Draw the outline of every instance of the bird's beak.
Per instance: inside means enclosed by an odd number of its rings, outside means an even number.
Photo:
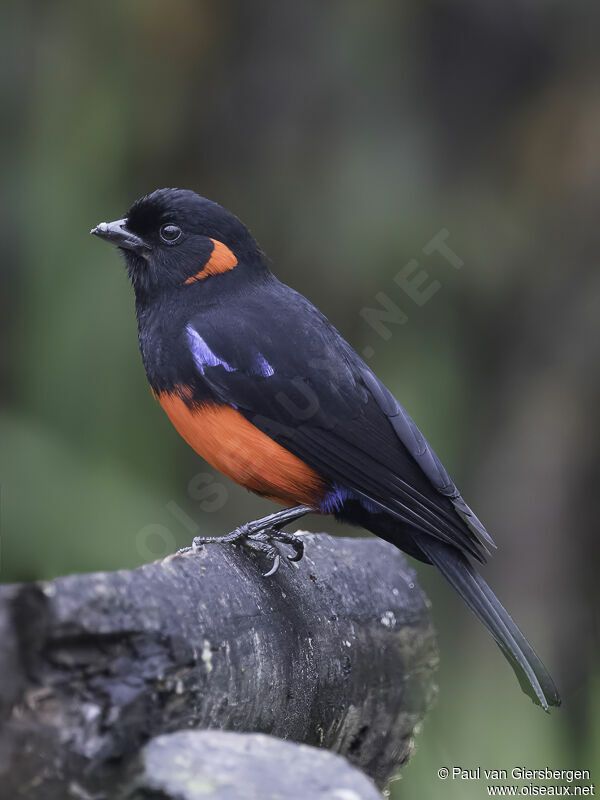
[[[102,222],[89,232],[111,243],[120,248],[132,250],[141,255],[150,249],[149,245],[141,238],[127,229],[126,224],[126,219],[121,219],[110,223]]]

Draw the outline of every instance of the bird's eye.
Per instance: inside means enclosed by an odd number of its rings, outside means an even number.
[[[181,229],[177,226],[173,224],[164,224],[160,229],[160,236],[162,240],[168,243],[174,243],[181,237],[182,233]]]

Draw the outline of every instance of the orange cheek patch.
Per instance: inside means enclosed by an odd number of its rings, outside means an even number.
[[[299,504],[316,505],[327,491],[327,484],[317,473],[295,456],[263,433],[231,406],[206,405],[190,408],[182,398],[182,392],[177,392],[157,394],[157,398],[178,432],[198,454],[219,471],[247,489],[285,506]]]
[[[186,280],[184,284],[189,284],[203,279],[208,276],[226,272],[231,270],[237,266],[238,260],[232,251],[223,243],[212,238],[213,248],[210,258],[203,268],[197,273]]]

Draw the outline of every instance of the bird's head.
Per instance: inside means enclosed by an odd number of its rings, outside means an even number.
[[[137,200],[123,218],[110,223],[101,223],[90,232],[116,245],[123,253],[138,300],[143,301],[176,289],[204,284],[213,288],[219,276],[234,270],[238,273],[259,275],[267,271],[264,257],[248,230],[238,218],[219,205],[189,190],[173,189],[160,189]]]

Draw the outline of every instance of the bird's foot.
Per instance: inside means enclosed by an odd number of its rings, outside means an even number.
[[[270,560],[274,562],[272,566],[263,576],[268,577],[276,573],[280,565],[281,557],[275,543],[281,543],[291,546],[293,554],[286,556],[289,561],[296,562],[302,558],[304,553],[304,544],[299,536],[281,530],[282,526],[302,516],[312,510],[308,507],[298,506],[242,525],[224,536],[218,537],[195,537],[190,547],[182,548],[178,553],[197,552],[205,545],[214,543],[227,544],[238,543],[253,551],[262,553]]]
[[[289,561],[295,562],[300,560],[304,553],[304,544],[299,536],[282,531],[275,526],[252,533],[244,533],[237,537],[241,544],[256,552],[262,553],[273,563],[270,569],[263,576],[268,577],[276,573],[279,568],[281,560],[281,555],[276,544],[283,543],[292,546],[293,553],[286,556]]]

